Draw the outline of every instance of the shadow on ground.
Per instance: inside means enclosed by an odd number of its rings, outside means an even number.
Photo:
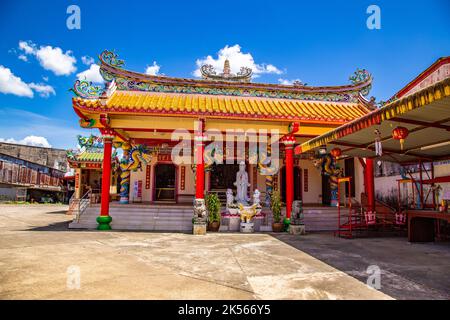
[[[37,227],[24,230],[25,231],[67,231],[69,230],[68,225],[71,222],[69,221],[64,221],[62,222],[52,223],[48,225],[44,226]]]
[[[409,243],[405,237],[385,237],[346,239],[335,237],[329,233],[310,233],[304,236],[299,236],[283,233],[281,234],[272,234],[273,237],[330,265],[365,283],[370,275],[367,271],[369,266],[376,266],[380,268],[381,274],[381,291],[397,299],[450,299],[450,277],[447,276],[450,269],[450,242],[424,243]]]

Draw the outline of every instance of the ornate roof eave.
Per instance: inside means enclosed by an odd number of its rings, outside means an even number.
[[[249,115],[241,114],[237,115],[229,114],[223,114],[219,113],[215,114],[206,112],[202,113],[186,112],[176,112],[172,111],[168,112],[155,110],[151,110],[147,111],[141,110],[132,111],[128,110],[121,110],[114,108],[95,106],[88,106],[84,105],[84,101],[77,98],[73,98],[73,104],[74,108],[78,109],[82,114],[91,116],[95,114],[99,115],[107,113],[117,115],[146,116],[150,116],[173,117],[178,118],[180,117],[196,119],[200,116],[210,119],[224,119],[224,117],[235,120],[248,120],[276,122],[298,122],[303,124],[320,125],[328,125],[332,126],[337,125],[342,125],[352,120],[350,120],[317,117],[315,118],[284,116],[268,116],[247,114]],[[92,127],[81,123],[89,123],[80,118],[80,123],[82,127],[90,128],[101,127],[94,119]]]
[[[100,62],[100,73],[107,82],[115,80],[119,90],[155,91],[164,92],[186,92],[182,87],[188,87],[193,88],[194,93],[202,93],[202,89],[211,89],[204,93],[213,94],[216,90],[221,92],[216,94],[226,94],[226,90],[233,89],[238,89],[242,91],[242,95],[251,94],[250,92],[277,92],[291,94],[325,95],[332,94],[341,94],[344,102],[346,98],[345,95],[352,96],[353,100],[356,100],[359,93],[367,95],[371,87],[372,81],[372,77],[365,69],[358,69],[350,79],[352,83],[347,85],[337,86],[304,86],[242,82],[235,82],[216,80],[177,78],[164,76],[157,76],[144,74],[123,69],[124,61],[118,59],[115,53],[106,50],[99,56]],[[230,95],[238,95],[235,92]]]

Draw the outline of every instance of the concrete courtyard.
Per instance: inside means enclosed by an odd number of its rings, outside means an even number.
[[[450,246],[443,244],[408,245],[405,239],[348,240],[336,239],[327,234],[311,234],[300,238],[288,235],[221,233],[196,236],[181,233],[127,232],[114,231],[110,232],[68,230],[67,225],[71,218],[65,214],[67,206],[45,205],[0,205],[0,299],[369,299],[416,298],[449,299],[448,272],[450,265]],[[377,264],[381,269],[381,291],[370,288],[366,285],[368,265]],[[80,286],[73,285],[73,276],[80,270]],[[365,249],[368,243],[374,244],[370,250]]]

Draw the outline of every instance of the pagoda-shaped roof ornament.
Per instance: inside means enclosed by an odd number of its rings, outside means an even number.
[[[239,72],[237,74],[231,73],[230,63],[228,59],[226,59],[224,63],[223,73],[217,74],[213,66],[208,64],[201,66],[200,71],[201,69],[202,78],[206,80],[223,81],[237,82],[241,82],[245,83],[251,81],[252,69],[245,67],[241,67]]]

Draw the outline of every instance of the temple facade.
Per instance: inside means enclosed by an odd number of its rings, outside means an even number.
[[[236,178],[240,165],[244,163],[248,178],[248,196],[257,190],[261,195],[261,204],[268,205],[272,192],[279,191],[286,208],[286,218],[290,218],[291,207],[293,200],[302,200],[304,204],[333,205],[337,202],[333,180],[345,170],[346,175],[355,175],[355,160],[345,163],[331,154],[322,157],[318,164],[316,154],[306,152],[294,157],[294,147],[367,114],[375,107],[373,102],[366,99],[371,87],[372,77],[365,69],[358,69],[350,78],[349,85],[314,87],[298,83],[291,85],[256,83],[251,81],[252,71],[244,66],[235,74],[231,73],[228,59],[222,73],[207,65],[201,67],[202,79],[189,79],[147,75],[126,70],[123,62],[114,52],[104,51],[99,56],[100,71],[106,86],[94,86],[89,82],[78,80],[74,83],[72,105],[82,128],[98,129],[102,137],[101,181],[111,181],[112,150],[121,152],[119,185],[120,203],[163,204],[193,204],[194,199],[203,199],[206,193],[216,193],[224,200],[228,189],[236,193]],[[102,184],[100,217],[97,221],[101,228],[108,229],[111,221],[109,214],[111,184]]]

